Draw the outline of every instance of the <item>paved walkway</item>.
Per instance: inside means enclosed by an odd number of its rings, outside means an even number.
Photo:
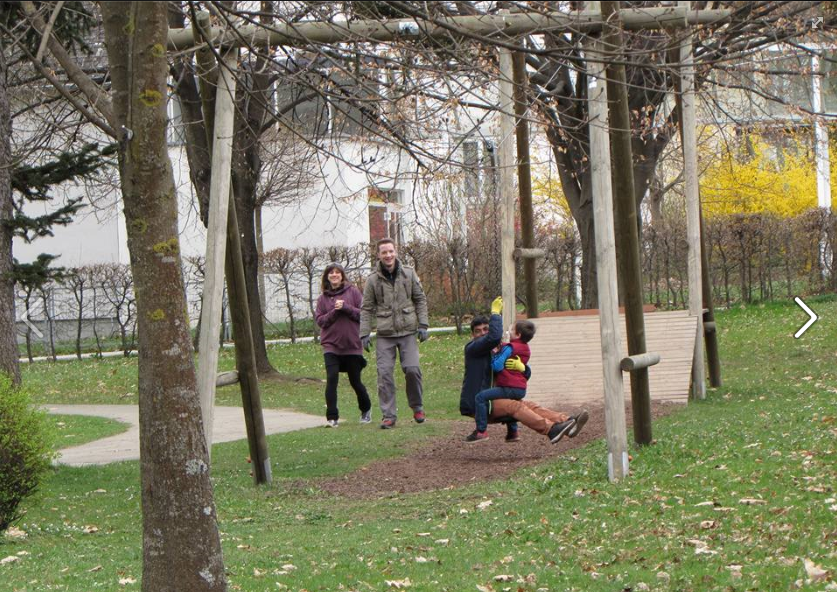
[[[70,448],[60,450],[57,463],[73,466],[97,465],[120,461],[139,459],[139,428],[138,407],[134,405],[46,405],[45,409],[50,413],[58,414],[99,416],[117,420],[131,425],[128,430],[119,434]],[[283,410],[272,410],[264,409],[265,432],[269,435],[325,425],[323,417]],[[232,441],[247,438],[243,412],[240,407],[215,407],[213,442],[218,443]]]

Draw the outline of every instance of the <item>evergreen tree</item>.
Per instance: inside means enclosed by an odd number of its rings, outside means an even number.
[[[35,57],[40,49],[41,35],[29,25],[21,2],[2,2],[0,6],[0,101],[0,371],[11,376],[13,383],[20,381],[15,323],[14,288],[15,277],[32,272],[18,267],[12,256],[12,239],[15,235],[23,237],[28,242],[39,236],[51,235],[51,227],[56,224],[67,224],[70,218],[79,208],[81,204],[71,202],[42,217],[31,218],[23,215],[23,204],[27,201],[47,199],[50,187],[65,180],[88,174],[92,167],[100,166],[104,151],[98,151],[96,146],[84,147],[81,152],[62,155],[56,161],[42,165],[14,167],[17,160],[12,153],[10,140],[12,112],[8,74],[23,53]],[[95,21],[82,2],[66,2],[54,14],[51,33],[70,52],[90,52],[85,39]],[[44,273],[53,257],[39,258],[40,273]]]
[[[72,222],[72,216],[80,210],[83,206],[81,197],[72,199],[62,206],[42,216],[31,217],[24,212],[25,205],[30,202],[47,202],[52,200],[51,189],[56,185],[88,176],[109,162],[107,156],[115,153],[116,146],[112,144],[99,151],[98,144],[90,143],[81,148],[77,153],[65,152],[59,155],[57,159],[42,165],[20,165],[13,170],[11,179],[12,189],[16,194],[14,202],[14,214],[9,223],[14,235],[20,237],[28,243],[39,237],[53,236],[52,228],[56,225],[65,226]]]

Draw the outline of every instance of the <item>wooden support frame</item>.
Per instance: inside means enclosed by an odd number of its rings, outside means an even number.
[[[190,28],[169,31],[168,50],[189,51],[209,43],[224,47],[345,42],[350,40],[383,41],[420,36],[449,36],[452,29],[460,28],[474,34],[499,40],[500,70],[500,146],[498,150],[503,219],[501,260],[505,319],[509,321],[516,317],[514,266],[514,204],[512,172],[515,160],[512,146],[513,68],[509,39],[522,34],[566,30],[600,32],[604,25],[599,2],[589,2],[591,10],[572,13],[482,15],[443,18],[441,23],[414,20],[295,23],[291,26],[281,24],[269,31],[254,25],[237,27],[235,31],[218,28],[202,29],[200,36]],[[607,94],[604,61],[606,57],[602,41],[592,35],[585,45],[585,57],[595,56],[595,60],[587,62],[588,75],[590,153],[593,191],[601,338],[604,373],[609,479],[616,481],[628,476],[628,461],[619,341],[617,286],[609,138],[607,132]],[[678,2],[679,6],[618,10],[618,19],[626,29],[648,29],[674,28],[719,20],[731,15],[731,10],[689,10],[690,2]],[[693,376],[700,398],[706,394],[703,379],[703,328],[699,317]],[[258,436],[250,441],[251,453],[263,446],[264,434],[258,437],[259,427],[250,423],[261,411],[257,382],[255,399],[243,403],[254,405],[247,411],[248,435],[254,430]],[[692,209],[698,202],[689,198],[690,280],[690,310],[694,309],[691,295],[699,283],[694,281]],[[683,72],[684,121],[686,98],[690,94],[694,112],[694,75],[689,61]],[[206,392],[214,392],[217,364],[217,358],[201,366],[201,373],[206,375]],[[685,156],[687,172],[687,197],[690,185],[696,190],[696,166],[689,172],[690,163],[696,163],[695,151]],[[263,465],[263,475],[270,481],[270,463],[265,451],[254,460]],[[527,260],[538,256],[535,249],[524,249],[517,255]],[[684,61],[691,58],[691,38],[681,49]],[[243,388],[251,379],[251,370],[242,370],[240,378]],[[230,168],[220,171],[213,166],[213,175],[222,175],[229,182]],[[691,146],[694,146],[694,122],[684,126],[692,133]],[[233,270],[228,266],[228,279],[233,283]],[[216,277],[209,286],[214,291],[219,281]],[[206,333],[213,336],[208,323]],[[700,265],[698,256],[697,270],[699,279]]]

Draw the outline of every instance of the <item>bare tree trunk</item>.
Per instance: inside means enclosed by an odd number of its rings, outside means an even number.
[[[31,324],[27,324],[26,327],[25,339],[27,358],[30,364],[33,362],[32,343],[32,332]],[[32,293],[31,288],[27,288],[24,297],[24,305],[28,316],[28,312],[32,304],[31,299]]]
[[[140,417],[141,483],[143,524],[143,590],[147,592],[189,592],[226,590],[226,582],[198,396],[193,356],[186,315],[186,302],[178,240],[176,191],[166,143],[167,2],[101,3],[111,75],[115,119],[121,130],[119,160],[128,244],[136,291],[139,328],[138,388]]]
[[[41,291],[41,295],[43,307],[45,323],[45,328],[48,333],[48,337],[49,355],[52,361],[56,361],[56,357],[53,320],[50,308],[50,296],[52,288],[47,286],[44,286]]]
[[[77,315],[75,346],[77,359],[82,360],[82,349],[81,345],[85,305],[84,295],[86,287],[84,279],[82,275],[83,271],[76,271],[75,276],[72,280],[72,287],[74,298],[78,307],[78,317]]]
[[[577,297],[578,288],[576,272],[577,267],[576,264],[576,255],[577,249],[575,245],[575,239],[573,239],[573,246],[572,253],[570,257],[568,272],[569,273],[568,304],[570,310],[575,310],[579,308],[579,305]]]
[[[787,286],[787,298],[789,299],[793,298],[793,275],[791,270],[792,244],[791,233],[785,231],[784,236],[784,241],[785,251],[784,255],[785,271]]]
[[[96,351],[97,357],[102,358],[102,347],[97,325],[98,316],[97,303],[97,293],[95,285],[95,278],[93,281],[92,293],[93,313],[93,332],[96,343]]]
[[[9,103],[6,85],[6,69],[5,54],[0,51],[0,371],[10,376],[14,384],[20,384],[19,356],[16,339],[16,326],[14,292],[14,281],[11,275],[13,262],[12,247],[12,230],[7,223],[13,216],[13,201],[11,183],[11,148],[10,144],[11,122]]]

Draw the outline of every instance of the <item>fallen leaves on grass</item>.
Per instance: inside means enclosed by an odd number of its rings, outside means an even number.
[[[709,549],[706,542],[698,539],[690,539],[686,541],[689,545],[695,546],[695,555],[701,554],[705,554],[714,555],[718,552],[710,549]]]
[[[808,558],[803,558],[803,562],[807,577],[810,583],[824,581],[829,577],[829,572],[823,569]]]
[[[17,539],[23,539],[27,537],[27,533],[19,528],[12,526],[7,529],[5,534],[8,538]]]

